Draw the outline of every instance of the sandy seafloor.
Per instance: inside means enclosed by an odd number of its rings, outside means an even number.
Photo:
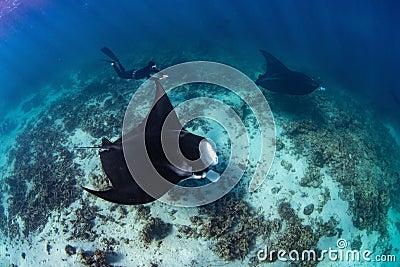
[[[143,207],[114,205],[83,192],[79,185],[103,189],[106,185],[98,154],[93,150],[74,150],[75,146],[99,145],[102,135],[114,140],[119,137],[125,108],[140,81],[128,81],[117,79],[111,68],[99,64],[94,71],[71,70],[63,82],[50,84],[29,97],[17,108],[9,113],[5,121],[16,122],[1,134],[0,166],[3,189],[2,199],[3,207],[0,250],[1,266],[188,266],[316,266],[315,262],[259,262],[256,257],[258,251],[266,246],[276,249],[336,249],[336,242],[340,237],[349,243],[348,249],[370,250],[374,253],[399,256],[400,224],[399,201],[395,192],[399,179],[399,139],[390,123],[376,121],[372,111],[364,107],[342,89],[330,87],[325,91],[317,91],[306,97],[282,97],[263,91],[273,110],[277,135],[277,151],[268,177],[255,193],[247,193],[248,178],[244,178],[229,196],[216,202],[213,207],[191,208],[175,207],[156,201]],[[182,59],[210,59],[230,64],[253,78],[264,69],[261,60],[259,65],[235,58],[200,58],[195,54]],[[326,259],[317,266],[397,266],[396,263],[330,261]],[[161,55],[156,60],[162,67],[183,60],[163,60]],[[140,58],[127,57],[124,61],[139,65],[147,60]],[[310,204],[315,205],[312,213],[306,216],[302,210]],[[178,92],[178,97],[185,97],[186,92]],[[300,103],[296,109],[292,103]],[[384,154],[386,160],[378,160]],[[195,97],[202,93],[192,92]]]

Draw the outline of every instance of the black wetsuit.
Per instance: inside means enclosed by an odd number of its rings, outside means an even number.
[[[158,71],[156,67],[156,64],[152,61],[149,62],[147,66],[138,70],[133,69],[128,71],[126,71],[122,64],[120,62],[118,58],[108,47],[104,46],[101,50],[104,54],[108,56],[112,61],[107,60],[103,60],[103,61],[111,63],[111,64],[116,72],[120,78],[127,79],[136,79],[151,78],[150,74],[153,73],[157,73]]]
[[[125,69],[120,62],[116,62],[112,64],[112,65],[117,74],[120,78],[127,79],[136,79],[151,78],[150,74],[153,73],[157,73],[158,71],[151,63],[147,66],[138,70],[134,69],[127,71]]]

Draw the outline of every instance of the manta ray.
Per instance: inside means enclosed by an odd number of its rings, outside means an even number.
[[[112,186],[104,191],[97,191],[84,187],[82,188],[92,194],[103,199],[114,203],[130,205],[149,203],[161,197],[177,184],[186,179],[194,178],[198,179],[207,177],[212,181],[219,179],[219,174],[213,171],[209,167],[218,164],[218,158],[212,142],[204,137],[190,133],[182,126],[166,93],[159,80],[155,79],[156,93],[150,112],[140,124],[112,143],[107,138],[103,138],[99,151],[102,167]],[[142,184],[138,184],[137,180],[150,184],[152,195],[142,188]],[[130,151],[124,151],[127,147]]]
[[[308,94],[312,92],[321,86],[315,81],[306,75],[300,72],[290,70],[274,56],[263,50],[259,50],[264,56],[266,61],[267,69],[265,73],[260,75],[259,76],[255,83],[260,86],[266,89],[271,91],[285,94],[296,95],[303,95]]]

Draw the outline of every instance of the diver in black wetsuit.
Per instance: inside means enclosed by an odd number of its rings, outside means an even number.
[[[103,60],[110,63],[112,63],[111,64],[119,77],[125,79],[138,79],[149,78],[151,77],[151,73],[157,73],[158,71],[156,65],[153,61],[150,61],[146,67],[137,70],[135,69],[129,70],[127,71],[120,62],[118,58],[116,56],[109,48],[105,47],[104,46],[101,50],[102,52],[112,59],[112,61],[108,60]]]

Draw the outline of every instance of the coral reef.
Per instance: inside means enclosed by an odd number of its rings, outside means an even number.
[[[256,239],[261,238],[272,248],[276,250],[282,249],[288,251],[296,249],[301,252],[305,250],[315,249],[317,252],[317,243],[322,236],[332,236],[340,234],[337,228],[338,222],[332,218],[326,222],[318,222],[312,227],[309,225],[303,225],[301,220],[291,206],[289,202],[281,202],[278,207],[278,212],[282,220],[266,220],[250,207],[248,203],[241,199],[237,198],[231,193],[215,202],[200,208],[199,215],[190,218],[192,226],[182,225],[178,228],[179,233],[189,238],[204,238],[212,241],[211,250],[217,255],[226,261],[244,260],[256,246]],[[306,261],[304,262],[298,262],[299,266],[316,266],[318,261]],[[254,257],[249,257],[249,265],[256,265],[260,262]]]
[[[293,221],[294,222],[299,221],[298,217],[297,217],[295,212],[292,208],[289,202],[281,202],[278,207],[278,213],[283,220],[291,222]]]
[[[309,225],[303,225],[301,220],[291,206],[289,202],[281,202],[278,207],[279,216],[283,219],[282,227],[279,232],[275,233],[268,243],[273,250],[283,250],[288,252],[294,250],[295,250],[301,254],[304,250],[311,250],[318,251],[317,246],[319,239],[323,236],[332,236],[338,234],[337,228],[338,222],[332,218],[327,223],[317,223],[316,227],[312,227]],[[315,255],[315,260],[298,261],[296,266],[316,266],[318,263],[317,259],[319,255]],[[276,257],[271,260],[275,261]]]
[[[400,164],[397,158],[399,149],[385,127],[363,108],[350,100],[345,102],[331,97],[316,96],[309,96],[315,104],[315,110],[311,111],[308,118],[301,118],[283,123],[283,135],[291,140],[294,152],[307,158],[309,167],[304,177],[300,180],[300,185],[310,187],[320,187],[323,181],[321,173],[322,168],[337,181],[342,185],[340,196],[351,204],[349,208],[353,216],[353,224],[360,229],[375,230],[386,235],[386,219],[389,206],[396,198],[395,185],[400,182],[399,176]]]
[[[148,219],[150,216],[150,207],[148,206],[141,205],[137,205],[137,216],[142,219]]]
[[[280,138],[276,138],[276,151],[279,151],[285,148],[285,144],[284,143]]]
[[[195,119],[190,121],[184,126],[187,128],[192,130],[190,131],[198,131],[200,128],[202,132],[209,132],[209,126],[207,122],[208,121],[203,118],[197,118]]]
[[[77,254],[79,260],[84,266],[99,267],[103,267],[114,266],[110,264],[110,263],[115,261],[115,257],[121,257],[115,252],[114,245],[120,245],[114,238],[105,239],[107,238],[101,238],[100,243],[104,245],[102,249],[96,248],[94,252],[92,251],[86,251],[80,248],[76,254],[76,248],[71,246],[70,244],[65,247],[66,254],[70,256]]]
[[[281,166],[283,166],[285,170],[290,171],[292,168],[292,164],[283,159],[282,161],[281,159]]]
[[[314,203],[313,205],[312,203],[304,207],[303,213],[306,215],[308,215],[312,214],[312,213],[314,210]]]
[[[213,203],[207,205],[200,208],[199,215],[191,217],[190,219],[194,227],[186,226],[180,226],[178,231],[188,237],[198,238],[201,237],[215,241],[211,248],[213,252],[225,260],[230,261],[239,259],[243,260],[255,246],[257,236],[263,236],[278,230],[280,226],[278,221],[265,221],[263,217],[259,215],[250,207],[248,203],[243,200],[236,198],[233,194],[229,194],[221,199]]]
[[[62,224],[64,227],[63,232],[71,234],[68,240],[80,239],[91,242],[95,241],[99,236],[93,229],[95,225],[95,218],[101,218],[100,214],[98,213],[99,209],[97,206],[90,206],[81,200],[81,208],[79,208],[74,211],[74,219],[71,220],[69,224],[62,222]]]
[[[76,128],[80,128],[95,138],[101,138],[105,136],[118,136],[121,131],[121,126],[123,119],[125,110],[120,108],[121,106],[126,107],[129,103],[122,94],[112,91],[109,89],[116,86],[105,83],[94,82],[94,84],[89,84],[79,93],[72,96],[69,102],[63,103],[63,107],[67,112],[63,112],[62,120],[66,131],[73,132]],[[98,113],[100,107],[104,112]],[[107,86],[108,90],[104,90]]]
[[[127,106],[128,100],[123,96],[125,87],[118,87],[118,82],[112,83],[108,80],[100,82],[92,82],[80,85],[81,89],[51,102],[48,106],[35,117],[27,121],[23,130],[16,138],[16,144],[11,150],[8,156],[8,165],[13,167],[11,173],[4,179],[5,183],[4,189],[10,197],[7,199],[8,207],[3,213],[8,218],[6,223],[2,223],[1,229],[3,233],[8,233],[11,238],[25,236],[43,228],[52,210],[62,210],[81,197],[81,189],[77,187],[77,177],[83,176],[74,160],[76,156],[65,147],[68,137],[73,134],[77,127],[86,131],[94,137],[99,138],[105,136],[115,136],[120,133],[123,116],[123,110],[119,106]],[[37,100],[32,100],[26,108],[30,109],[36,105]],[[99,106],[101,102],[105,111],[99,114]],[[121,89],[110,93],[110,88]],[[5,219],[0,216],[0,221]]]
[[[359,235],[355,237],[350,244],[351,245],[351,249],[354,250],[358,250],[359,252],[362,246],[361,235],[360,237]]]
[[[106,262],[106,258],[107,254],[106,251],[101,250],[97,248],[94,252],[90,252],[82,250],[79,250],[78,255],[81,262],[83,264],[86,266],[95,267],[106,267],[111,266]]]
[[[326,186],[324,189],[324,192],[321,194],[322,200],[316,208],[318,212],[322,212],[322,210],[325,205],[331,198],[330,192],[328,188]]]
[[[143,240],[147,243],[151,243],[154,239],[156,241],[164,239],[165,237],[169,235],[172,230],[172,226],[170,223],[166,223],[159,218],[157,218],[151,217],[146,223],[141,232],[141,236]]]
[[[80,194],[76,187],[76,181],[75,176],[79,176],[79,172],[73,162],[73,155],[62,145],[66,137],[59,127],[48,127],[50,124],[47,117],[35,123],[29,123],[24,132],[16,138],[18,146],[10,153],[9,161],[14,167],[12,174],[5,179],[7,193],[12,196],[6,201],[10,204],[7,210],[8,214],[8,218],[9,232],[11,237],[19,236],[20,232],[25,236],[41,228],[46,222],[50,211],[68,206],[80,196]],[[16,218],[20,218],[25,222],[22,230]]]
[[[322,176],[319,168],[312,167],[308,167],[310,168],[307,168],[305,175],[300,181],[300,185],[304,187],[307,187],[320,188],[323,182]]]
[[[68,256],[72,256],[72,255],[76,254],[76,248],[68,244],[65,246],[65,252]]]
[[[0,230],[2,233],[6,233],[8,229],[7,226],[7,217],[5,213],[5,209],[4,209],[3,205],[0,204]],[[3,201],[3,197],[1,193],[0,198],[0,203],[4,202]]]

